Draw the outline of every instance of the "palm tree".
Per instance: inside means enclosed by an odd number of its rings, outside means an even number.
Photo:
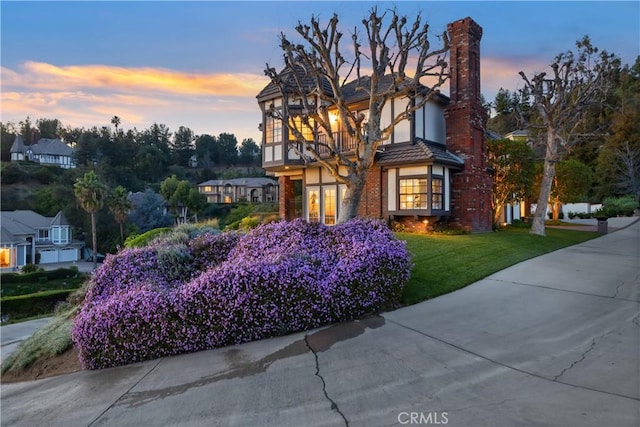
[[[132,208],[132,204],[129,198],[128,192],[123,186],[117,186],[109,197],[108,204],[110,210],[114,216],[116,221],[119,225],[120,229],[121,244],[124,244],[124,232],[123,225],[126,221],[129,213]]]
[[[94,171],[88,171],[82,178],[78,178],[74,185],[74,193],[81,207],[91,215],[92,236],[93,250],[93,259],[94,269],[97,268],[97,246],[96,223],[96,214],[103,206],[106,193],[106,187]]]
[[[121,122],[121,119],[117,116],[113,116],[111,120],[111,122],[115,127],[116,133],[117,135],[118,128]]]

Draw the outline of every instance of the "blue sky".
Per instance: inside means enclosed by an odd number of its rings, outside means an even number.
[[[70,127],[110,126],[111,117],[119,115],[123,129],[145,129],[155,122],[166,124],[172,130],[185,125],[198,134],[234,133],[240,141],[245,138],[259,139],[258,126],[260,115],[255,96],[267,82],[263,70],[267,62],[279,69],[282,63],[277,39],[281,31],[291,36],[298,21],[306,23],[313,14],[325,22],[335,13],[339,15],[344,33],[349,34],[376,4],[379,10],[396,7],[400,13],[410,17],[421,11],[435,36],[445,29],[447,23],[469,16],[485,29],[481,45],[482,92],[488,100],[493,100],[499,87],[514,90],[521,86],[520,69],[528,74],[543,70],[556,54],[573,48],[576,40],[589,34],[594,45],[619,55],[625,63],[632,64],[640,53],[640,2],[492,2],[424,1],[372,2],[368,1],[248,2],[199,1],[195,2],[146,1],[130,2],[37,2],[4,0],[0,3],[1,25],[1,118],[3,122],[18,122],[28,116],[34,121],[39,118],[57,118]]]

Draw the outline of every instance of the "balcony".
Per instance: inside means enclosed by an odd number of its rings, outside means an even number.
[[[303,166],[304,162],[298,153],[303,150],[297,150],[293,147],[298,143],[292,141],[288,144],[281,142],[265,144],[263,148],[263,169],[278,171],[283,167],[287,169],[290,167]],[[357,147],[357,139],[351,136],[345,131],[333,132],[333,137],[338,151],[344,153],[353,153]],[[309,141],[320,155],[324,157],[330,155],[330,151],[328,147],[328,138],[326,134],[318,134],[315,142]]]

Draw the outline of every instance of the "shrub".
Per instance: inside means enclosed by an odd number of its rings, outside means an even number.
[[[3,297],[0,299],[2,307],[2,317],[5,319],[18,319],[31,317],[39,315],[48,314],[54,312],[56,305],[61,302],[66,300],[67,298],[76,289],[64,289],[60,290],[53,290],[24,295]]]
[[[142,247],[149,244],[152,240],[163,234],[169,233],[172,229],[169,227],[163,227],[150,230],[144,233],[135,235],[128,236],[125,240],[124,244],[126,248]]]
[[[24,273],[32,273],[40,271],[42,271],[42,269],[36,265],[34,264],[28,263],[30,264],[26,264],[21,268],[21,272]]]
[[[603,202],[603,207],[594,213],[594,216],[604,216],[608,217],[627,216],[633,216],[635,211],[639,206],[639,202],[631,195],[616,198],[614,197],[606,198]]]
[[[178,277],[159,262],[159,253],[156,247],[126,249],[114,256],[109,256],[90,283],[84,305],[75,319],[72,335],[84,366],[93,369],[254,340],[345,320],[393,307],[398,304],[412,267],[404,242],[399,241],[384,224],[378,221],[357,219],[334,227],[299,220],[261,225],[243,235],[235,233],[207,234],[193,238],[183,250],[191,258],[183,264],[192,270]]]

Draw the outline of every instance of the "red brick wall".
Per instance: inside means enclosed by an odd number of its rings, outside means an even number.
[[[451,44],[450,59],[451,69],[450,92],[451,103],[445,112],[448,149],[464,160],[464,167],[462,171],[452,175],[452,191],[450,224],[474,232],[484,232],[492,230],[491,199],[492,178],[487,171],[485,133],[487,115],[480,101],[480,40],[482,36],[482,28],[468,17],[448,25],[448,31]]]
[[[368,172],[365,185],[358,209],[358,217],[365,217],[382,218],[384,202],[386,195],[383,191],[383,176],[381,168],[375,164]]]

